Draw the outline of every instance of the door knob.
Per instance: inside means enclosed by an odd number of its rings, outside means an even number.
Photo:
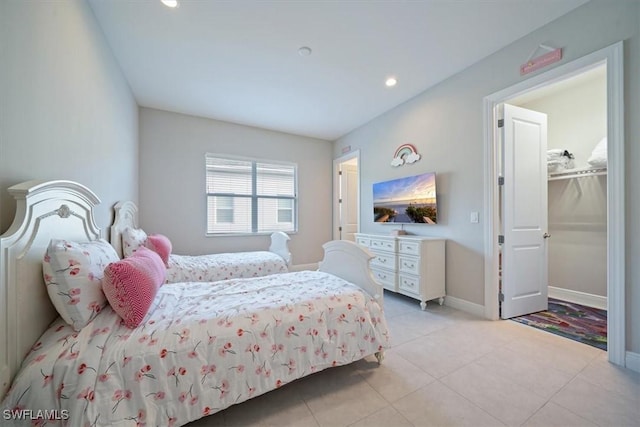
[[[546,239],[551,237],[551,234],[545,232],[543,235],[543,238]]]

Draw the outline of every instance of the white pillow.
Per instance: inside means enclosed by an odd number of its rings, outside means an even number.
[[[145,246],[147,239],[147,235],[142,229],[138,229],[127,227],[123,232],[122,236],[123,256],[126,257],[130,256],[141,246]]]
[[[81,330],[87,324],[99,313],[107,302],[102,290],[102,281],[104,274],[104,270],[109,263],[118,261],[119,257],[112,246],[104,239],[83,243],[79,243],[53,239],[50,243],[45,254],[43,262],[43,271],[44,279],[50,299],[62,318],[77,331]]]
[[[604,137],[596,146],[593,150],[591,155],[587,161],[591,166],[598,167],[607,167],[607,137]]]

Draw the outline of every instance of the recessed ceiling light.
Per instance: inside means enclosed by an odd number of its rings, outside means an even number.
[[[178,0],[161,0],[162,3],[166,6],[170,8],[176,8],[178,5]]]
[[[397,83],[397,79],[394,77],[390,77],[385,81],[385,85],[388,87],[392,87],[396,85]]]
[[[299,55],[303,56],[307,56],[311,55],[312,51],[311,48],[310,48],[306,46],[302,46],[304,47],[300,47],[298,50]]]

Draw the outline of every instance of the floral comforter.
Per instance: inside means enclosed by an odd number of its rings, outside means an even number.
[[[152,307],[144,322],[137,329],[128,329],[108,306],[80,332],[75,332],[61,320],[56,321],[33,347],[2,404],[2,410],[58,410],[56,417],[69,419],[49,423],[75,426],[148,425],[178,426],[284,385],[291,381],[329,367],[346,364],[387,348],[389,344],[387,327],[380,304],[356,286],[335,276],[315,271],[304,271],[256,278],[230,280],[211,283],[181,283],[161,287]]]
[[[266,251],[227,253],[192,256],[174,254],[170,255],[165,283],[194,282],[210,282],[235,278],[243,278],[264,276],[279,273],[284,273],[288,271],[287,265],[283,258],[274,253]]]

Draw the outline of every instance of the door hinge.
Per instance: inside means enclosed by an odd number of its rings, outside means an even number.
[[[499,302],[504,302],[504,293],[500,292],[499,295]]]
[[[504,235],[498,235],[498,243],[500,244],[504,244]]]
[[[503,176],[499,176],[498,179],[498,185],[500,186],[504,185],[504,178]]]
[[[342,227],[340,225],[338,229],[340,231],[342,231]]]
[[[342,175],[342,171],[340,171],[342,170],[338,171],[338,175]]]
[[[338,203],[342,203],[342,199],[340,197],[338,200]]]
[[[500,128],[504,127],[504,119],[499,119],[498,122],[498,128]]]

